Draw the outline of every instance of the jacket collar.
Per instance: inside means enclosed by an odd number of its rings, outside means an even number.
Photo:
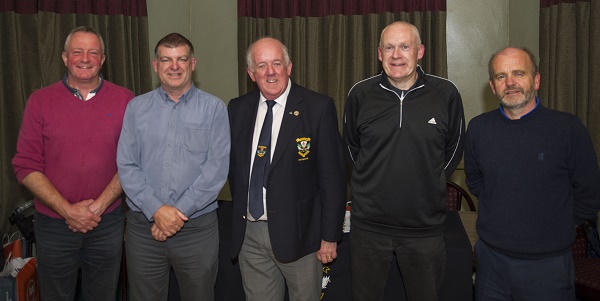
[[[416,71],[418,75],[418,77],[414,84],[407,91],[413,90],[416,86],[417,87],[421,86],[425,84],[425,74],[420,65],[417,65]],[[380,77],[380,83],[384,88],[396,91],[401,91],[401,90],[392,85],[389,81],[387,74],[383,71],[382,70]]]

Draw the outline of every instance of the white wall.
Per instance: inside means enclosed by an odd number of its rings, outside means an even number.
[[[447,39],[448,61],[448,77],[459,88],[463,101],[465,116],[467,122],[479,114],[499,108],[499,103],[489,87],[488,64],[489,59],[493,53],[507,46],[525,46],[531,49],[534,54],[539,55],[539,0],[500,0],[492,1],[470,0],[447,0]],[[451,180],[466,188],[462,163],[452,176]]]
[[[237,71],[237,0],[204,0],[200,1],[188,0],[147,0],[149,27],[149,42],[151,57],[154,58],[154,49],[158,41],[167,34],[174,32],[180,33],[186,37],[192,42],[198,62],[193,77],[195,85],[199,88],[217,96],[226,102],[233,98],[238,96]],[[153,87],[159,87],[158,77],[153,72]]]
[[[497,100],[490,91],[487,70],[487,64],[491,54],[508,44],[509,38],[508,22],[509,16],[509,0],[490,1],[472,0],[447,0],[447,39],[448,61],[448,76],[458,87],[463,99],[466,121],[481,113],[498,107]]]

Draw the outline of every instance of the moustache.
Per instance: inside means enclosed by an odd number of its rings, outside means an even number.
[[[504,92],[503,94],[505,95],[510,92],[519,92],[524,94],[524,89],[514,86],[507,86],[507,88]]]

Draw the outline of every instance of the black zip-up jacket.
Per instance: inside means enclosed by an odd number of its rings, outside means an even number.
[[[418,79],[414,86],[404,94],[390,85],[385,73],[360,81],[351,88],[346,103],[344,123],[344,137],[354,166],[351,181],[352,192],[351,221],[353,227],[388,235],[407,237],[423,237],[441,235],[445,218],[446,180],[453,172],[461,160],[463,148],[464,116],[461,96],[454,84],[445,79],[426,74],[418,67]]]

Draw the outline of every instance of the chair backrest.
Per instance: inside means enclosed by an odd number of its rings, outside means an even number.
[[[473,201],[469,194],[461,187],[458,184],[448,181],[446,183],[447,192],[446,197],[446,204],[447,210],[452,211],[460,211],[462,203],[463,198],[465,199],[469,207],[470,211],[476,211],[476,209]]]
[[[583,258],[587,258],[588,256],[588,244],[587,237],[585,231],[581,225],[576,226],[576,238],[572,246],[573,253],[573,257],[576,259]]]

